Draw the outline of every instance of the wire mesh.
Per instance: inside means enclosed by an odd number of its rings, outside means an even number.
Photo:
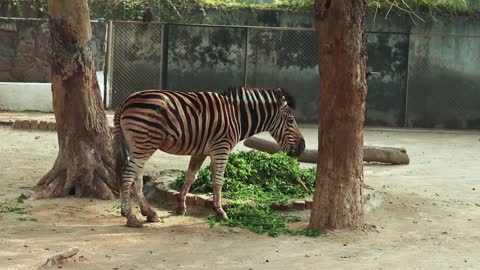
[[[407,100],[407,127],[422,128],[465,129],[480,129],[480,79],[478,71],[480,67],[480,53],[478,49],[480,44],[480,36],[438,36],[412,35],[410,44],[409,85]]]
[[[316,122],[317,114],[319,87],[318,58],[316,34],[314,31],[282,30],[253,28],[249,29],[248,38],[247,77],[247,85],[255,87],[281,87],[286,89],[296,98],[296,102],[302,106],[297,106],[296,113],[296,117],[299,122]]]
[[[281,87],[287,89],[297,100],[296,116],[299,122],[308,123],[317,122],[319,89],[317,38],[314,29],[299,29],[221,26],[144,24],[129,22],[113,22],[112,108],[116,107],[126,96],[136,91],[161,88],[162,85],[169,89],[184,91],[221,91],[231,86],[247,85],[254,87]],[[366,124],[378,126],[431,128],[480,129],[480,79],[478,72],[480,65],[479,36],[425,35],[402,33],[370,32],[367,36],[368,70],[380,72],[381,76],[373,76],[368,81]]]
[[[373,126],[394,127],[402,127],[405,122],[405,99],[407,88],[408,65],[409,49],[409,35],[401,33],[367,33],[367,53],[368,57],[367,66],[367,70],[378,72],[381,74],[372,76],[367,80],[368,86],[368,91],[367,95],[365,124]]]
[[[112,107],[115,108],[129,95],[137,91],[161,88],[161,77],[162,55],[163,50],[162,41],[162,33],[163,25],[155,23],[146,24],[138,23],[113,22],[113,46],[112,50],[113,56],[112,86]]]
[[[246,29],[235,27],[192,26],[186,25],[170,25],[168,33],[168,68],[166,84],[168,88],[183,91],[214,91],[219,92],[231,86],[238,86],[243,85],[244,68],[245,42]]]

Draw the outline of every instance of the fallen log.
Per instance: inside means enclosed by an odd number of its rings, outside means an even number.
[[[376,162],[387,163],[396,165],[405,164],[409,164],[409,158],[404,148],[385,147],[373,146],[364,146],[363,153],[363,160],[367,162]],[[244,141],[244,145],[250,148],[273,154],[281,151],[281,147],[277,143],[256,137],[250,137]],[[318,151],[311,149],[306,149],[298,158],[299,162],[317,163],[317,155]]]

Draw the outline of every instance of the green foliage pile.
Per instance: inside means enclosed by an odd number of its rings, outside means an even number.
[[[246,201],[254,201],[259,204],[286,203],[290,200],[296,198],[303,198],[311,195],[311,191],[314,189],[315,175],[315,168],[300,168],[298,161],[296,159],[288,157],[285,153],[279,153],[271,155],[260,151],[241,151],[230,154],[226,167],[222,195],[225,198]],[[199,171],[197,178],[190,192],[203,194],[212,192],[211,168],[210,165]],[[186,173],[182,171],[170,187],[179,191],[183,184],[183,180]],[[305,190],[297,179],[302,180],[310,191]]]
[[[242,151],[230,154],[226,169],[222,194],[224,198],[231,199],[227,210],[229,220],[219,222],[230,227],[239,226],[258,233],[266,233],[271,236],[277,236],[281,234],[300,234],[314,237],[320,235],[318,231],[295,230],[288,228],[287,223],[299,220],[296,219],[287,219],[271,209],[272,205],[287,205],[291,199],[309,197],[314,188],[315,172],[314,168],[305,169],[300,167],[298,161],[282,153],[272,155],[257,151]],[[211,166],[207,166],[199,172],[197,179],[189,192],[205,194],[212,192]],[[180,191],[186,173],[182,171],[170,187]],[[209,221],[212,226],[217,223],[213,217],[209,217]],[[302,181],[309,190],[305,190],[298,179]]]

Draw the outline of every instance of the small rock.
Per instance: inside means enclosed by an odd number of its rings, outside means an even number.
[[[347,246],[346,242],[345,244],[344,242],[343,246]]]
[[[24,247],[28,247],[29,246],[25,244]]]
[[[269,263],[269,260],[267,258],[266,262]]]
[[[443,234],[444,235],[448,234],[449,233],[445,231],[441,233]]]
[[[305,254],[305,257],[310,257],[312,255],[308,254]]]
[[[435,196],[439,196],[439,194],[437,193],[435,193]]]
[[[34,139],[39,139],[41,137],[39,136],[35,136]]]
[[[473,188],[471,189],[474,191],[477,189]]]
[[[91,231],[95,231],[95,229],[94,228],[90,228]]]

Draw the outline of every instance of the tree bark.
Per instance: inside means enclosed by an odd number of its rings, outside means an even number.
[[[363,129],[366,93],[366,49],[364,27],[364,21],[366,9],[366,0],[315,0],[315,15],[319,54],[320,90],[319,109],[319,132],[318,136],[319,144],[316,185],[309,228],[314,229],[330,228],[334,229],[341,228],[357,229],[363,227],[362,193],[363,177]]]
[[[119,188],[114,171],[114,164],[112,152],[112,139],[101,97],[90,46],[91,32],[89,10],[87,0],[48,0],[51,55],[52,93],[59,147],[59,152],[53,168],[37,183],[35,198],[61,197],[73,194],[78,197],[92,197],[104,199],[112,199],[117,197]]]

